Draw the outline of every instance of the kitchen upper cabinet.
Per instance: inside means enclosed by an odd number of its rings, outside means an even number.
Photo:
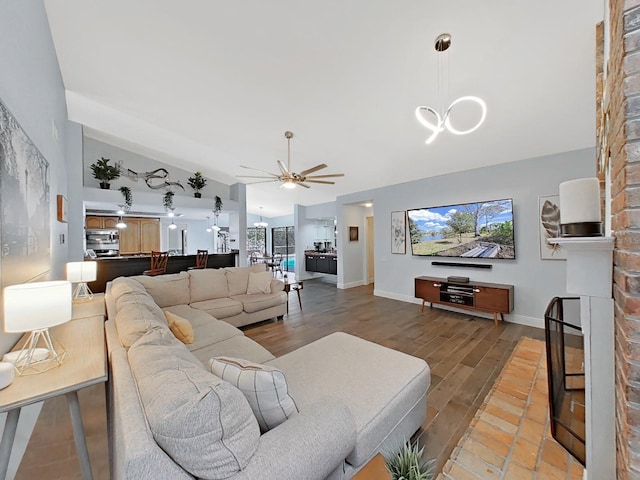
[[[115,229],[118,222],[118,218],[116,217],[89,216],[87,216],[85,220],[86,229]]]
[[[160,224],[159,219],[151,218],[140,219],[139,227],[140,237],[140,253],[149,253],[152,251],[160,251]]]
[[[120,242],[120,255],[127,255],[136,254],[140,253],[140,229],[139,220],[134,218],[124,218],[124,223],[128,226],[125,228],[120,230],[120,234],[119,238]]]

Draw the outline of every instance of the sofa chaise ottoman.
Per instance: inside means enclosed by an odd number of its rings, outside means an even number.
[[[186,479],[191,478],[234,479],[349,479],[377,453],[394,451],[420,427],[426,416],[426,395],[430,382],[429,366],[422,360],[344,333],[334,333],[278,358],[233,326],[189,305],[160,308],[142,285],[134,279],[120,278],[108,285],[106,296],[108,319],[106,327],[109,356],[109,432],[112,479]],[[260,431],[248,402],[236,387],[211,373],[209,362],[214,357],[231,357],[239,362],[250,361],[263,368],[282,372],[296,411],[281,423],[267,431]],[[165,315],[170,310],[192,324],[195,340],[187,346],[174,337],[166,323]],[[181,444],[177,451],[166,446],[166,436],[178,437]],[[203,424],[217,422],[213,429],[202,432]],[[201,441],[214,434],[214,441]]]

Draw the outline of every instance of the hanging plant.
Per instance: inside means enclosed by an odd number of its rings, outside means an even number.
[[[221,197],[217,196],[215,196],[214,213],[217,215],[221,212],[223,207],[223,203]]]
[[[205,187],[207,183],[207,179],[202,176],[201,172],[198,171],[194,173],[194,176],[188,178],[188,182],[189,186],[194,189],[194,196],[197,198],[201,198],[201,194],[200,191]]]
[[[120,165],[109,165],[108,163],[111,159],[101,157],[101,159],[90,165],[94,178],[100,181],[100,189],[110,189],[110,181],[119,178],[120,174]]]
[[[163,205],[166,210],[171,210],[175,207],[173,207],[173,202],[174,192],[170,191],[168,191],[164,194],[163,199]]]
[[[132,195],[131,190],[129,187],[123,186],[119,188],[124,200],[123,209],[123,210],[128,211],[129,211],[132,205]]]

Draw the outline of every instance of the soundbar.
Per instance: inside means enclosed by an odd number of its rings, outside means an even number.
[[[435,266],[444,266],[457,267],[470,268],[489,269],[493,268],[491,264],[482,264],[466,263],[450,262],[432,261],[431,264]]]

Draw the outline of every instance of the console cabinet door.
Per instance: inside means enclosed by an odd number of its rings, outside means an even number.
[[[328,257],[330,258],[330,264],[329,273],[332,274],[336,274],[337,276],[337,256]]]
[[[415,278],[415,298],[421,298],[427,302],[440,302],[440,288],[441,284],[439,282]]]
[[[325,255],[321,255],[317,257],[316,271],[320,273],[330,273],[330,257],[329,257]]]
[[[483,310],[491,312],[505,313],[509,313],[511,310],[509,303],[509,290],[500,288],[480,287],[474,287],[475,307],[480,310]]]
[[[305,267],[306,271],[312,272],[316,272],[317,271],[317,267],[316,256],[312,255],[305,255]]]

